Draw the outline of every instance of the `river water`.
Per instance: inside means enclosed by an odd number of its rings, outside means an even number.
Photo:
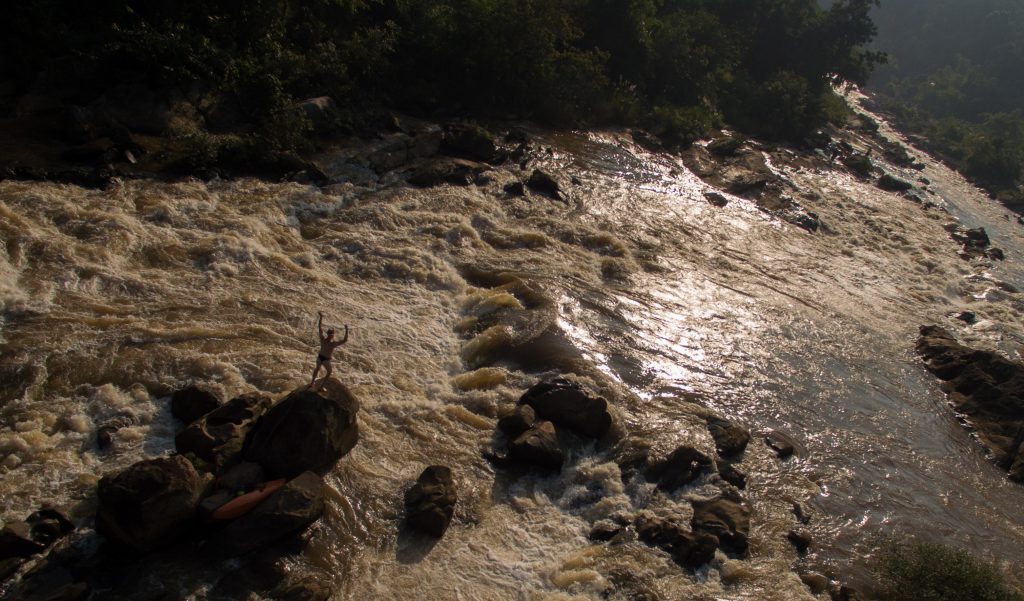
[[[170,183],[124,181],[101,192],[47,183],[0,181],[0,518],[18,520],[41,504],[84,499],[102,475],[174,448],[167,394],[194,380],[216,387],[226,397],[255,390],[280,395],[307,382],[314,355],[316,310],[352,331],[335,370],[362,401],[360,442],[331,475],[327,513],[292,569],[328,580],[337,599],[749,599],[786,601],[812,598],[793,570],[814,569],[846,578],[861,579],[877,535],[894,532],[962,546],[1019,574],[1024,566],[1024,487],[1009,483],[950,412],[935,380],[923,370],[913,351],[918,325],[942,323],[969,342],[1015,354],[1023,343],[1024,227],[956,174],[922,154],[924,173],[878,164],[906,180],[927,177],[929,209],[815,161],[767,148],[770,164],[824,226],[815,234],[790,225],[736,196],[722,209],[706,202],[706,185],[676,157],[645,152],[622,133],[538,134],[547,152],[534,164],[578,181],[564,203],[537,195],[510,197],[501,187],[523,173],[500,167],[476,187],[413,189],[389,175],[376,182],[315,187],[250,180]],[[687,499],[715,493],[707,480],[665,497],[641,480],[623,484],[612,448],[578,447],[561,475],[510,474],[492,467],[480,454],[492,441],[497,414],[539,378],[569,372],[593,384],[614,403],[631,440],[667,448],[683,442],[711,445],[698,415],[709,409],[743,423],[756,434],[742,462],[754,511],[750,558],[719,560],[691,575],[662,553],[635,541],[613,546],[586,539],[596,520],[642,511],[686,517]],[[427,464],[452,465],[461,495],[454,524],[436,546],[408,536],[400,529],[402,493]],[[962,260],[943,226],[953,219],[986,229],[1008,259],[996,265]],[[784,537],[796,525],[792,503],[802,504],[816,541],[809,555],[800,559]],[[758,437],[777,428],[798,440],[798,457],[780,463]],[[183,597],[206,599],[214,576],[178,575]],[[111,451],[96,448],[95,428],[119,425]],[[963,309],[978,313],[973,327],[952,318]]]

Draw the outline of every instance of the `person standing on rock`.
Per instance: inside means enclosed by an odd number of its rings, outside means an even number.
[[[322,366],[326,369],[323,383],[332,375],[332,358],[334,350],[347,342],[349,334],[349,330],[348,325],[344,325],[345,329],[344,335],[340,341],[334,341],[335,329],[328,329],[325,336],[323,325],[323,312],[318,312],[319,319],[318,324],[320,344],[320,348],[317,357],[316,365],[308,388],[312,388],[316,381],[317,376]],[[324,388],[322,382],[320,389]]]

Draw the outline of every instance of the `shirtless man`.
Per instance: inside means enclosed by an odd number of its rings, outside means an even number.
[[[319,318],[318,327],[319,331],[320,347],[315,368],[309,388],[313,387],[322,365],[326,368],[326,372],[320,388],[323,389],[323,383],[332,375],[332,356],[335,349],[346,343],[349,336],[348,325],[345,325],[345,332],[343,338],[339,341],[334,341],[334,329],[328,329],[325,336],[323,325],[323,312],[318,312]]]

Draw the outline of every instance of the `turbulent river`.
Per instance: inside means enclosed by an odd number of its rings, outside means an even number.
[[[815,160],[771,150],[770,164],[823,226],[816,234],[791,225],[738,196],[719,209],[704,198],[711,188],[671,155],[647,153],[621,133],[536,134],[547,152],[535,165],[579,182],[562,202],[534,194],[515,198],[502,190],[519,168],[498,168],[476,186],[417,189],[401,184],[398,175],[323,188],[247,180],[201,183],[116,182],[102,192],[39,182],[0,181],[0,518],[20,519],[43,503],[70,503],[88,497],[100,476],[173,449],[174,425],[166,395],[192,381],[212,385],[226,397],[255,390],[278,396],[306,383],[313,367],[316,311],[352,331],[334,370],[361,400],[359,443],[329,476],[328,508],[293,570],[327,575],[336,599],[523,600],[616,599],[796,600],[813,598],[793,570],[808,568],[856,580],[878,534],[898,533],[962,546],[1020,575],[1024,545],[1024,487],[1010,483],[956,419],[933,377],[924,370],[913,350],[920,324],[941,323],[972,344],[1001,349],[1015,359],[1023,343],[1024,227],[956,174],[921,153],[923,173],[875,162],[910,182],[926,176],[928,208]],[[693,574],[682,570],[665,553],[634,541],[612,546],[587,540],[592,523],[620,512],[684,510],[670,500],[711,494],[715,488],[703,480],[665,499],[641,479],[624,484],[612,452],[592,446],[576,449],[562,474],[511,476],[484,460],[499,411],[540,378],[570,372],[594,383],[617,408],[630,438],[657,445],[708,444],[695,404],[736,420],[756,434],[742,462],[754,511],[749,558],[719,560]],[[402,493],[430,463],[453,467],[460,495],[454,523],[433,547],[401,535]],[[1001,264],[962,260],[943,225],[952,220],[985,228],[1007,257]],[[804,506],[816,544],[801,558],[786,540],[796,502]],[[799,441],[797,457],[781,463],[760,440],[771,429],[786,432]],[[221,565],[206,575],[174,574],[185,598],[204,599]],[[119,426],[111,451],[98,450],[95,429],[110,422]],[[980,318],[970,326],[952,317],[967,309]]]

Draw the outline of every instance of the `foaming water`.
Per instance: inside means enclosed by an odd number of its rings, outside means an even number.
[[[615,132],[539,136],[553,150],[535,163],[581,183],[567,187],[567,202],[507,196],[501,189],[520,174],[499,168],[481,186],[421,190],[392,185],[312,187],[251,181],[162,183],[122,182],[101,193],[53,184],[0,182],[0,376],[6,384],[0,393],[0,515],[19,519],[40,504],[84,498],[103,474],[172,449],[175,426],[165,396],[193,380],[211,384],[227,396],[256,390],[278,395],[308,382],[317,309],[352,331],[336,368],[362,402],[360,442],[330,476],[327,511],[294,569],[330,574],[337,599],[628,599],[645,593],[661,599],[809,599],[792,568],[799,565],[855,575],[875,533],[892,529],[965,546],[1020,571],[1024,488],[1009,484],[955,420],[936,385],[912,353],[919,324],[943,323],[971,342],[1013,351],[1022,341],[1021,300],[1017,292],[988,293],[999,282],[1020,283],[1021,231],[959,177],[926,158],[932,209],[766,147],[766,160],[824,224],[815,235],[785,223],[739,196],[717,209],[703,195],[713,190],[674,156],[650,154]],[[716,488],[705,479],[673,495],[659,494],[641,478],[624,482],[613,449],[580,445],[557,477],[495,470],[480,454],[493,443],[496,416],[541,375],[573,371],[606,393],[620,413],[630,440],[665,449],[684,442],[711,450],[700,416],[709,409],[742,422],[759,435],[777,428],[797,438],[799,456],[781,464],[756,436],[740,466],[749,476],[754,518],[749,559],[721,558],[693,575],[635,539],[611,546],[586,540],[593,523],[639,512],[689,519],[687,499],[714,495]],[[453,466],[460,497],[453,526],[441,541],[420,540],[401,529],[403,491],[428,464]],[[1009,260],[995,267],[962,261],[943,227],[951,213],[969,225],[985,225]],[[803,505],[816,539],[811,555],[799,559],[784,536],[794,526],[793,503]],[[104,424],[116,428],[114,448],[101,453],[94,434]],[[200,594],[212,573],[182,581],[183,595]],[[950,316],[967,308],[982,318],[970,328]]]

